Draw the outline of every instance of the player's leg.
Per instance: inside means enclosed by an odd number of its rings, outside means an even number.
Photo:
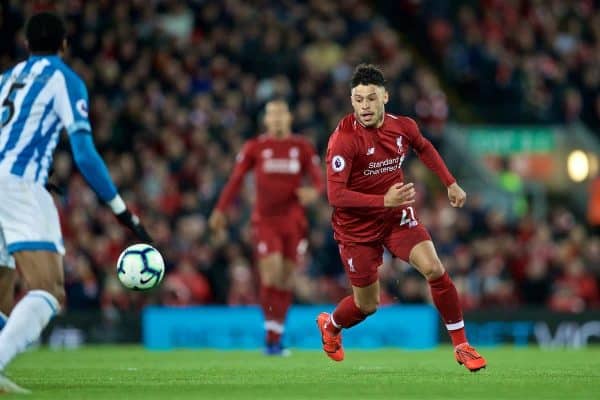
[[[370,244],[340,244],[340,255],[353,289],[353,294],[342,299],[332,314],[321,313],[316,320],[322,336],[323,349],[330,358],[336,361],[343,361],[344,353],[341,342],[341,331],[352,327],[363,321],[370,315],[375,313],[379,304],[380,292],[377,270],[382,263],[383,251],[381,244],[374,243]]]
[[[278,287],[282,290],[286,291],[293,295],[294,283],[294,272],[298,265],[297,261],[295,259],[291,259],[284,256],[281,274],[280,277],[281,278]]]
[[[308,247],[308,241],[306,238],[306,232],[305,223],[300,222],[296,225],[291,227],[285,232],[281,232],[282,244],[283,264],[281,274],[281,279],[279,283],[279,288],[289,292],[290,300],[291,301],[293,296],[294,282],[294,273],[299,264],[306,254]]]
[[[26,182],[2,183],[0,190],[3,194],[3,200],[0,204],[0,222],[8,250],[14,258],[24,286],[28,290],[24,297],[14,306],[4,328],[0,333],[0,371],[2,371],[15,356],[38,338],[43,329],[58,311],[64,299],[62,255],[64,251],[58,213],[51,196],[42,186]],[[1,375],[0,390],[11,391],[16,390],[14,384]]]
[[[257,258],[260,278],[260,300],[265,322],[265,353],[269,355],[283,355],[283,349],[281,343],[281,338],[284,331],[284,327],[283,322],[285,318],[283,307],[285,303],[286,293],[281,289],[284,265],[283,258],[283,248],[282,235],[275,230],[274,224],[264,223],[260,223],[254,225],[254,239],[256,244],[255,253]]]
[[[3,370],[16,355],[21,352],[31,343],[38,339],[43,329],[58,311],[65,297],[62,258],[60,254],[48,251],[20,251],[13,254],[16,260],[24,284],[28,291],[26,295],[16,304],[11,313],[4,328],[0,334],[0,370]]]
[[[14,304],[14,290],[16,278],[15,263],[14,259],[8,252],[2,229],[0,225],[0,330],[3,328]]]
[[[4,237],[2,221],[6,219],[1,217],[5,214],[0,213],[0,294],[1,310],[2,314],[1,319],[1,326],[4,327],[12,310],[14,289],[14,282],[16,274],[14,270],[15,266],[15,260],[9,253]],[[0,369],[0,393],[16,393],[27,394],[29,391],[20,387],[4,375],[4,371]]]
[[[53,316],[57,313],[64,298],[62,256],[58,253],[47,251],[23,251],[14,254],[24,284],[28,291],[26,295],[15,305],[8,319],[4,328],[0,333],[0,391],[20,393],[30,393],[25,389],[20,387],[11,381],[2,373],[14,357],[26,349],[28,345],[37,340],[41,333]]]
[[[294,272],[296,269],[298,264],[296,259],[290,259],[284,252],[282,268],[280,276],[280,280],[277,286],[280,292],[280,301],[278,319],[283,327],[282,336],[285,331],[285,323],[289,309],[293,303],[294,295]]]
[[[435,305],[445,323],[455,349],[455,357],[458,363],[463,365],[471,371],[476,371],[486,367],[486,361],[467,341],[460,302],[456,288],[450,277],[442,265],[436,252],[432,241],[428,240],[415,245],[412,249],[409,258],[411,264],[425,276],[429,284],[432,297]]]
[[[379,305],[380,293],[380,285],[378,280],[373,283],[364,287],[352,286],[353,295],[343,298],[338,304],[330,318],[332,327],[329,329],[334,333],[338,333],[343,328],[347,329],[356,325],[364,320],[369,316],[375,313]]]
[[[279,286],[282,279],[283,259],[281,252],[274,252],[266,255],[260,258],[258,262],[261,285],[260,290],[260,299],[265,321],[264,325],[265,331],[265,353],[275,355],[281,351],[281,337],[284,331],[282,315],[282,291]]]
[[[281,325],[281,335],[285,330],[285,323],[288,311],[293,301],[294,293],[294,274],[299,262],[305,254],[308,246],[308,241],[306,238],[306,222],[303,217],[297,221],[292,221],[287,227],[287,229],[282,229],[279,233],[282,240],[282,249],[283,261],[279,276],[279,281],[273,284],[279,291],[279,300],[277,320]]]
[[[385,242],[386,246],[394,256],[408,262],[425,277],[429,285],[433,301],[445,324],[456,350],[457,360],[473,371],[483,368],[486,364],[484,359],[468,345],[465,332],[462,311],[457,291],[451,279],[441,263],[429,234],[422,225],[417,224],[410,228],[406,226],[399,226],[393,229]],[[463,355],[464,359],[458,360],[459,352]]]
[[[441,263],[431,240],[424,240],[417,244],[410,250],[409,257],[410,264],[418,270],[426,279],[429,285],[433,301],[444,321],[451,337],[453,344],[457,346],[467,341],[465,334],[463,318],[457,291],[452,281]]]
[[[0,267],[0,330],[3,328],[10,313],[13,307],[14,299],[14,290],[16,278],[16,272],[14,268],[11,268],[7,265],[1,264]]]

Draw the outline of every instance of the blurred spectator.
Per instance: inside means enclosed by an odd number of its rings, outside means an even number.
[[[166,305],[175,306],[182,306],[196,304],[207,304],[211,299],[211,289],[208,281],[194,266],[191,260],[183,258],[175,268],[165,279],[161,286],[161,303]]]
[[[597,306],[600,299],[596,280],[592,274],[586,270],[582,259],[576,258],[566,264],[562,273],[555,282],[555,287],[553,295],[550,301],[551,308],[561,311],[570,311],[575,312],[582,311],[586,306],[590,307]]]
[[[259,299],[254,278],[251,270],[248,264],[243,260],[238,260],[230,269],[231,288],[229,292],[229,297],[227,303],[230,305],[240,305],[257,304]]]
[[[426,0],[417,3],[420,7],[408,10],[404,17],[417,29],[406,28],[410,38],[421,45],[422,50],[443,67],[444,76],[456,87],[458,95],[489,122],[513,123],[539,122],[548,123],[571,123],[583,120],[598,133],[598,93],[600,89],[600,74],[597,67],[600,55],[600,11],[597,2],[586,0],[565,1],[560,0],[538,1],[523,0],[509,1],[483,1],[477,2],[457,1],[454,8],[440,6],[437,1]]]

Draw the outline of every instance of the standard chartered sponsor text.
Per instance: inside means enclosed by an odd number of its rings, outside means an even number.
[[[367,169],[362,172],[366,176],[377,175],[385,173],[394,172],[400,168],[404,159],[404,155],[398,157],[386,159],[381,161],[374,162],[370,162]]]

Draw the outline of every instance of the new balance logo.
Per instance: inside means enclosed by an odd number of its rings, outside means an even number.
[[[367,151],[366,155],[373,155],[375,152],[375,147],[371,147],[367,149]]]
[[[353,258],[349,258],[351,259],[348,259],[348,264],[350,273],[351,272],[355,272],[353,273],[357,272],[353,264]]]

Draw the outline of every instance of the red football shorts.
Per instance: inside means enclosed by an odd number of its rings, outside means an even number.
[[[383,262],[384,245],[391,252],[393,256],[402,260],[408,262],[411,250],[419,243],[428,240],[432,240],[426,228],[421,223],[411,227],[405,226],[401,226],[398,224],[391,229],[382,241],[367,243],[339,243],[340,255],[348,277],[353,286],[361,287],[365,287],[375,283],[378,279],[378,268]]]
[[[290,219],[266,220],[262,220],[253,224],[253,235],[255,247],[255,253],[258,259],[268,256],[275,253],[281,253],[284,259],[297,262],[299,257],[305,254],[308,245],[307,236],[307,221],[303,218],[288,218]]]

